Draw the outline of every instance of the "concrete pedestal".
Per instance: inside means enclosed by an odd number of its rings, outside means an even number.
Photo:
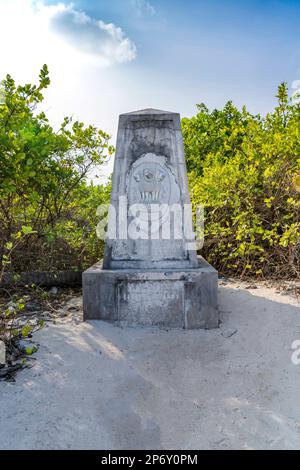
[[[121,326],[148,325],[155,325],[165,327],[180,327],[188,329],[203,328],[208,329],[218,327],[219,319],[217,297],[217,271],[203,259],[198,257],[198,267],[179,270],[113,269],[115,270],[102,269],[102,262],[97,263],[83,273],[83,302],[84,320],[105,320]]]

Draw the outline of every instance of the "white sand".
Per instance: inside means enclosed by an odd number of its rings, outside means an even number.
[[[73,315],[40,331],[34,338],[41,342],[35,366],[19,373],[15,383],[0,382],[0,447],[4,449],[144,449],[151,448],[175,449],[300,449],[300,365],[294,365],[291,360],[293,340],[300,339],[300,302],[295,298],[279,294],[272,288],[245,289],[245,284],[230,283],[220,287],[219,301],[223,322],[220,329],[208,331],[162,330],[151,328],[137,328],[121,329],[102,322],[83,323]]]

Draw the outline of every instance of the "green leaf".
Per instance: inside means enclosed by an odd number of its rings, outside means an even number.
[[[24,235],[33,234],[31,233],[36,233],[36,231],[35,231],[29,226],[22,226],[22,231]]]
[[[31,355],[38,351],[38,347],[35,345],[32,347],[27,346],[25,350],[25,351],[27,355]]]
[[[26,325],[22,328],[21,333],[23,337],[28,337],[28,335],[32,332],[32,328],[31,326],[27,324],[28,325]]]

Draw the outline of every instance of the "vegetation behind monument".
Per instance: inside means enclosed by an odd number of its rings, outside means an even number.
[[[109,143],[109,135],[93,126],[86,126],[80,122],[65,118],[59,129],[55,131],[51,126],[45,114],[37,109],[43,99],[43,93],[50,83],[47,65],[40,72],[38,87],[34,85],[17,86],[9,74],[2,83],[0,109],[0,260],[10,258],[10,268],[17,271],[31,270],[81,269],[98,257],[101,244],[95,237],[96,209],[99,204],[109,198],[109,188],[87,184],[87,175],[93,167],[103,165],[113,150]],[[16,245],[16,237],[23,226],[30,227],[35,232]]]
[[[248,275],[286,277],[300,277],[300,192],[300,125],[300,105],[290,101],[286,84],[282,83],[278,89],[277,97],[278,103],[274,111],[264,117],[250,114],[244,106],[241,112],[229,101],[222,110],[214,110],[210,112],[204,104],[197,105],[198,113],[192,118],[182,120],[182,124],[191,196],[193,204],[203,204],[205,208],[205,241],[203,249],[204,256],[222,273],[233,275]]]
[[[300,105],[289,102],[287,86],[282,83],[278,89],[278,104],[274,111],[265,117],[250,114],[245,107],[240,111],[229,101],[222,110],[209,111],[204,104],[198,105],[198,113],[192,118],[182,120],[182,124],[192,204],[205,204],[205,239],[203,254],[221,273],[235,275],[300,277],[300,194],[297,190],[297,177],[300,173]],[[95,229],[97,222],[96,207],[109,201],[110,184],[95,186],[86,180],[93,167],[101,167],[113,151],[106,133],[91,126],[65,118],[59,130],[54,130],[43,112],[37,110],[43,99],[43,92],[50,83],[47,67],[43,66],[38,85],[17,86],[9,75],[4,79],[0,93],[0,260],[10,263],[9,270],[37,270],[84,269],[102,256],[103,244],[97,239]],[[21,231],[26,233],[26,226],[35,232],[27,237],[23,237],[14,249],[15,236]]]

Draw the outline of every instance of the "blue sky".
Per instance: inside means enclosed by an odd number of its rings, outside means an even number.
[[[221,107],[231,98],[238,107],[244,104],[254,113],[265,113],[274,107],[277,84],[284,80],[291,86],[300,78],[300,0],[231,1],[209,0],[74,0],[70,2],[23,0],[0,0],[0,34],[1,54],[0,77],[9,72],[20,81],[35,80],[41,65],[45,62],[50,66],[52,85],[46,97],[45,106],[54,123],[58,123],[64,114],[70,114],[87,122],[92,122],[112,134],[115,140],[118,114],[136,109],[151,107],[180,112],[182,116],[190,116],[196,111],[195,104],[204,101],[210,108]]]

